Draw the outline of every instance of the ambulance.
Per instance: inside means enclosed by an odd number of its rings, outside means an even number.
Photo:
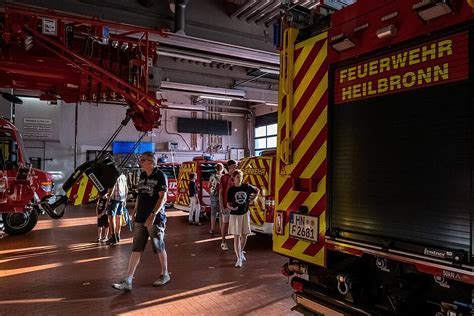
[[[180,163],[164,162],[159,162],[158,165],[159,169],[165,173],[167,177],[168,181],[168,188],[167,201],[165,205],[166,208],[172,208],[176,200],[177,192],[177,181],[180,167]]]
[[[190,208],[189,189],[190,174],[194,172],[197,174],[196,184],[197,184],[198,195],[201,207],[201,211],[209,215],[211,210],[210,193],[210,183],[209,181],[212,174],[215,173],[215,165],[220,162],[226,165],[226,161],[209,160],[208,158],[197,156],[191,161],[183,162],[180,167],[178,177],[176,199],[174,207],[189,213]]]
[[[329,15],[322,15],[334,1],[321,1],[316,12],[305,13],[304,8],[289,6],[284,10],[279,91],[278,135],[276,173],[276,199],[273,250],[289,259],[281,269],[294,291],[295,309],[305,314],[332,315],[473,315],[474,311],[474,182],[473,178],[474,110],[474,1],[434,0],[425,1],[411,0],[383,1],[360,0]]]
[[[275,200],[274,196],[275,192],[275,165],[276,151],[266,151],[260,156],[245,158],[241,161],[239,169],[243,172],[243,183],[247,183],[255,186],[261,190],[257,200],[250,204],[249,212],[250,210],[251,227],[252,231],[259,233],[267,234],[271,235],[273,230]]]

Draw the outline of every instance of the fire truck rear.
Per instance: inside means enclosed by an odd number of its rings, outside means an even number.
[[[290,258],[281,271],[291,279],[297,309],[306,313],[346,315],[473,315],[474,260],[472,203],[473,189],[473,99],[474,16],[470,1],[359,1],[327,17],[316,16],[313,24],[300,30],[294,24],[302,12],[289,8],[281,53],[279,124],[276,175],[276,205],[273,250]]]
[[[251,223],[251,230],[255,232],[271,235],[273,230],[273,222],[275,202],[274,198],[275,178],[275,161],[276,155],[275,151],[269,151],[259,156],[244,158],[240,163],[240,168],[244,174],[243,181],[245,183],[251,184],[259,188],[261,193],[255,201],[251,204],[249,208]]]
[[[193,161],[183,162],[180,168],[177,182],[176,199],[174,207],[189,213],[190,208],[189,189],[190,174],[195,172],[197,176],[196,181],[199,200],[201,207],[201,211],[208,215],[209,215],[211,210],[210,193],[210,183],[209,181],[212,174],[215,173],[215,167],[218,162],[222,163],[226,166],[226,161],[209,160],[206,158],[201,156],[193,157]]]

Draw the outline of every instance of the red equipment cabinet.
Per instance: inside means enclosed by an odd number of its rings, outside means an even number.
[[[321,25],[316,35],[297,37],[298,30],[289,27],[285,32],[280,81],[279,138],[277,153],[276,209],[273,251],[291,258],[281,271],[287,276],[297,275],[291,281],[297,306],[301,311],[357,315],[470,315],[473,311],[472,301],[474,278],[472,195],[472,122],[473,17],[472,7],[465,1],[389,1],[377,2],[360,0],[355,4],[333,14],[328,25]]]

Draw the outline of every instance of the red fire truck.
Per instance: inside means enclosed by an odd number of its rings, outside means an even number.
[[[281,55],[279,127],[276,174],[276,208],[273,250],[289,258],[282,271],[291,278],[297,309],[309,313],[339,315],[473,315],[474,260],[473,173],[474,71],[474,16],[470,1],[429,0],[359,1],[327,17],[315,16],[313,24],[301,29],[290,23],[305,21],[304,12],[295,8],[288,8]]]
[[[165,205],[166,208],[171,208],[173,207],[176,200],[177,186],[177,180],[179,172],[180,164],[181,163],[174,163],[168,162],[170,163],[158,163],[159,168],[167,175],[168,183],[168,188],[167,201]]]
[[[21,136],[16,127],[8,121],[0,118],[0,214],[1,212],[5,232],[12,235],[17,235],[24,234],[32,230],[37,223],[39,210],[34,204],[52,195],[53,183],[52,176],[47,172],[37,169],[32,168],[27,164],[27,160]]]
[[[261,156],[248,157],[241,160],[239,168],[243,173],[243,182],[246,183],[251,184],[259,188],[260,193],[256,201],[250,204],[249,211],[250,212],[251,226],[252,231],[271,235],[273,230],[274,214],[275,201],[274,197],[275,179],[275,164],[276,152],[274,150],[263,152]]]

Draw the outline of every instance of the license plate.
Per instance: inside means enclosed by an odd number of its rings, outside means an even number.
[[[290,223],[289,227],[290,233],[289,231],[290,236],[300,239],[308,240],[312,242],[318,242],[319,222],[319,218],[311,216],[293,213],[290,213]]]

